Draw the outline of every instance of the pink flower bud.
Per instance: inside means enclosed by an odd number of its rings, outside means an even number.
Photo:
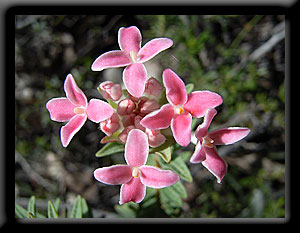
[[[122,89],[120,84],[114,84],[114,83],[110,81],[107,81],[103,82],[99,85],[100,91],[102,95],[105,99],[110,99],[114,101],[116,101],[120,99],[122,95]]]
[[[163,88],[159,81],[152,77],[150,78],[149,78],[146,84],[144,94],[152,95],[155,96],[159,96],[161,93],[163,89]]]
[[[153,147],[157,147],[161,145],[165,142],[166,139],[164,135],[161,134],[159,130],[153,130],[146,128],[145,132],[148,137],[148,141],[150,146]]]
[[[134,120],[136,115],[133,113],[132,114],[123,116],[122,119],[123,126],[126,127],[132,125],[134,125]]]
[[[104,121],[100,122],[100,127],[103,132],[108,136],[110,136],[120,128],[119,118],[117,114],[118,113],[114,113],[110,118]]]
[[[143,104],[140,108],[140,112],[144,114],[147,114],[155,110],[159,109],[160,106],[159,105],[157,101],[153,99],[148,99],[147,101],[143,103]]]
[[[123,99],[125,100],[121,100],[118,104],[118,106],[117,110],[118,114],[122,116],[131,114],[135,109],[136,108],[136,104],[130,99]]]
[[[140,124],[140,120],[141,121],[143,117],[139,115],[137,115],[134,119],[134,124],[135,128],[139,129],[143,131],[145,131],[145,127],[144,127]]]
[[[128,136],[128,134],[130,131],[131,130],[135,128],[133,127],[135,126],[131,125],[127,127],[119,134],[119,138],[121,142],[125,144]]]

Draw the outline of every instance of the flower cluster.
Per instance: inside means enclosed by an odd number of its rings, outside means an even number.
[[[123,204],[132,201],[138,203],[142,201],[146,193],[146,186],[157,189],[167,187],[179,181],[180,177],[173,170],[166,170],[153,166],[145,165],[149,152],[149,147],[157,148],[166,142],[166,133],[162,130],[170,128],[173,138],[180,146],[185,147],[191,143],[191,130],[192,118],[203,118],[203,122],[197,128],[195,134],[197,141],[195,150],[190,159],[190,163],[202,163],[217,179],[220,184],[227,171],[227,163],[217,154],[216,145],[227,145],[238,141],[247,136],[250,130],[242,127],[230,127],[208,132],[208,128],[217,113],[215,107],[222,105],[223,99],[219,94],[206,90],[192,92],[188,94],[183,80],[171,69],[165,69],[162,74],[163,85],[153,77],[149,77],[146,69],[143,63],[149,60],[161,52],[173,46],[173,40],[166,38],[154,38],[141,47],[142,35],[137,27],[133,26],[127,28],[120,28],[118,34],[118,41],[120,50],[109,51],[99,56],[93,63],[91,67],[92,71],[101,71],[108,68],[125,67],[122,79],[126,89],[122,90],[121,85],[109,81],[103,82],[99,85],[98,90],[107,102],[97,99],[92,99],[88,102],[83,92],[77,85],[71,74],[67,75],[64,85],[66,97],[54,98],[48,101],[46,105],[52,120],[60,122],[69,122],[61,128],[60,138],[63,146],[67,147],[73,137],[88,119],[99,124],[100,129],[107,135],[101,139],[101,143],[118,142],[125,145],[125,155],[126,165],[113,165],[109,167],[98,168],[94,172],[94,178],[103,183],[112,185],[121,184],[120,199],[119,203]],[[161,103],[162,98],[167,100]]]

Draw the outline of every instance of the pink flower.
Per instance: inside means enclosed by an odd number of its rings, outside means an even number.
[[[125,159],[128,165],[115,165],[108,167],[99,168],[94,171],[94,177],[99,181],[106,184],[115,185],[122,184],[120,191],[120,199],[119,204],[123,204],[132,201],[138,203],[144,199],[146,192],[146,186],[157,189],[167,187],[174,184],[179,180],[179,176],[171,170],[163,170],[153,166],[145,165],[148,156],[149,148],[147,137],[145,133],[137,129],[134,129],[129,132],[127,141],[125,147]]]
[[[227,171],[227,164],[218,154],[216,150],[215,145],[228,145],[236,142],[242,139],[248,135],[251,129],[240,127],[232,127],[219,129],[208,133],[208,129],[210,125],[212,120],[217,113],[215,109],[211,108],[206,111],[203,123],[196,128],[195,135],[198,140],[195,150],[190,160],[191,163],[198,163],[202,162],[203,166],[207,168],[217,179],[220,184]]]
[[[91,67],[92,71],[101,71],[104,69],[118,67],[122,67],[126,66],[123,72],[123,81],[126,88],[130,94],[136,97],[140,97],[144,93],[146,80],[148,78],[146,69],[143,63],[149,60],[155,56],[162,51],[172,46],[173,41],[167,38],[157,38],[153,39],[147,43],[141,48],[141,44],[142,38],[141,34],[138,28],[134,26],[126,28],[123,27],[119,29],[118,34],[118,41],[120,50],[115,50],[107,52],[99,56],[93,63]]]
[[[121,97],[123,93],[122,94],[122,89],[120,84],[114,84],[113,82],[109,81],[105,81],[100,84],[99,87],[100,92],[105,99],[110,99],[114,101],[118,101]]]
[[[79,131],[84,124],[86,122],[87,118],[92,121],[98,123],[108,118],[112,115],[114,111],[112,107],[107,103],[103,101],[96,99],[91,99],[88,104],[86,97],[82,91],[77,85],[74,79],[71,74],[68,74],[64,83],[64,90],[66,94],[66,97],[54,98],[47,102],[46,107],[49,111],[51,120],[62,122],[68,122],[65,126],[61,127],[60,133],[62,145],[65,147],[69,144],[74,135]]]
[[[170,69],[166,69],[163,73],[163,82],[166,88],[166,96],[169,103],[164,105],[158,110],[154,111],[143,118],[140,123],[145,127],[151,129],[156,130],[168,128],[171,124],[171,129],[176,142],[182,146],[186,146],[190,143],[191,137],[191,129],[192,117],[196,117],[198,118],[204,116],[205,112],[208,108],[213,108],[221,104],[223,101],[221,96],[213,92],[207,91],[197,91],[193,92],[188,95],[187,94],[184,82]]]

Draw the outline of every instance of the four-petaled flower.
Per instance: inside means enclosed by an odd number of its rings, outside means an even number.
[[[218,129],[208,133],[208,129],[210,125],[212,120],[217,113],[215,109],[211,108],[206,111],[203,123],[198,126],[195,132],[195,135],[198,140],[196,145],[195,150],[190,160],[191,163],[198,163],[202,162],[203,166],[207,168],[217,179],[217,182],[220,184],[227,171],[227,164],[219,155],[216,150],[215,145],[228,145],[236,142],[242,139],[248,135],[250,131],[250,129],[243,127],[234,127],[224,128]]]
[[[87,118],[92,121],[98,123],[107,119],[112,116],[114,112],[113,108],[107,103],[101,100],[95,99],[91,99],[88,104],[86,97],[82,91],[77,85],[72,75],[68,74],[65,80],[64,85],[64,90],[66,94],[66,97],[53,98],[47,102],[46,107],[49,111],[51,120],[62,122],[68,122],[65,126],[61,127],[60,133],[62,145],[65,147],[67,147],[74,135],[81,129],[85,122],[86,122]]]
[[[221,104],[223,101],[221,96],[213,92],[207,91],[195,91],[187,95],[185,85],[179,76],[170,69],[166,69],[163,73],[163,82],[166,88],[166,96],[169,103],[162,106],[160,109],[153,112],[144,117],[141,121],[141,125],[147,128],[155,130],[168,128],[171,124],[171,129],[176,142],[182,146],[186,146],[190,143],[191,137],[191,129],[192,117],[196,117],[198,118],[204,116],[205,112],[208,108],[213,108]]]
[[[99,181],[106,184],[115,185],[122,184],[120,191],[120,199],[119,203],[122,204],[132,201],[138,203],[144,199],[146,192],[146,186],[157,189],[163,188],[174,184],[179,180],[179,176],[171,170],[165,170],[152,166],[145,165],[148,155],[149,150],[148,139],[145,133],[138,129],[134,129],[129,132],[125,147],[125,159],[128,165],[115,165],[108,167],[99,168],[94,171],[94,177]]]
[[[141,44],[142,38],[141,34],[138,28],[134,26],[126,28],[123,27],[119,29],[118,34],[118,41],[120,50],[115,50],[107,52],[99,56],[93,63],[91,67],[92,71],[101,71],[107,68],[122,67],[126,66],[123,72],[123,81],[126,88],[130,94],[136,97],[140,97],[144,92],[145,88],[145,84],[148,77],[146,69],[143,63],[149,60],[155,56],[162,51],[167,49],[173,45],[173,40],[166,38],[157,38],[153,39],[148,42],[141,48]]]

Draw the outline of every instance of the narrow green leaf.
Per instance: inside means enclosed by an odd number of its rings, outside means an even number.
[[[106,136],[102,138],[100,142],[103,144],[111,142],[116,142],[120,141],[119,139],[119,135],[121,132],[119,131],[114,132],[111,136]]]
[[[36,206],[35,204],[36,200],[35,196],[31,196],[29,200],[27,208],[28,212],[29,212],[34,216],[36,216]]]
[[[190,83],[186,85],[186,89],[187,93],[188,94],[192,92],[194,88],[194,84],[192,83]]]
[[[165,208],[168,207],[179,207],[179,209],[182,205],[182,201],[178,193],[170,186],[171,187],[168,187],[161,189],[159,193],[160,193],[160,199],[161,203]]]
[[[72,208],[70,218],[82,218],[82,204],[81,197],[82,196],[78,195]]]
[[[59,212],[60,206],[61,200],[60,202],[60,198],[56,198],[55,203],[55,209],[58,214]]]
[[[105,145],[96,153],[96,157],[102,157],[118,153],[126,151],[125,150],[125,146],[123,144],[116,142],[110,142]]]
[[[84,198],[81,198],[82,213],[82,217],[85,218],[91,217],[90,216],[89,210],[86,200]]]
[[[28,218],[28,211],[21,206],[16,203],[15,204],[15,217],[18,218]]]
[[[52,202],[52,201],[49,200],[48,203],[48,209],[47,214],[48,212],[48,218],[58,218],[58,215]]]
[[[126,203],[122,205],[115,205],[114,207],[115,209],[121,217],[126,218],[135,218],[136,216],[136,212],[138,208],[138,204],[131,202],[127,203]]]
[[[181,181],[178,181],[177,183],[171,186],[170,185],[170,189],[172,189],[182,198],[187,198],[187,193],[185,188]]]
[[[116,110],[117,110],[118,104],[112,100],[109,99],[107,100],[110,105]]]
[[[192,182],[193,180],[192,176],[189,170],[189,169],[182,158],[183,157],[178,156],[177,158],[172,161],[168,164],[163,164],[165,163],[160,162],[161,166],[165,169],[170,169],[172,170],[180,176],[180,178],[181,178],[189,182]]]
[[[167,163],[169,163],[171,159],[172,149],[172,145],[173,145],[175,141],[173,137],[166,137],[166,141],[161,146],[154,148],[150,148],[149,153],[156,153]]]
[[[155,154],[157,154],[167,163],[169,163],[171,159],[171,147],[169,147],[159,152],[155,152]]]

